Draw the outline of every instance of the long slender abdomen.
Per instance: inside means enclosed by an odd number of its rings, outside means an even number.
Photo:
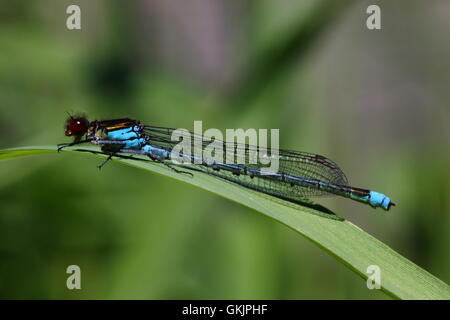
[[[362,202],[370,204],[373,208],[380,207],[385,210],[389,210],[391,206],[395,206],[395,203],[392,202],[390,198],[383,194],[374,191],[342,185],[337,184],[312,178],[300,177],[285,174],[283,179],[287,182],[300,185],[305,187],[312,188],[316,188],[327,192],[333,194],[341,196]]]

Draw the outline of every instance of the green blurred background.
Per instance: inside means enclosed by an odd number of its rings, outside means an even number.
[[[63,127],[68,112],[85,112],[91,120],[130,117],[155,125],[192,128],[194,120],[203,120],[204,128],[280,128],[280,146],[329,156],[343,168],[352,184],[386,193],[399,205],[387,214],[347,199],[327,198],[317,200],[449,284],[450,280],[450,179],[449,164],[450,2],[446,0],[418,1],[255,0],[131,1],[7,0],[0,3],[0,144],[1,148],[67,142]],[[63,299],[93,298],[148,299],[387,299],[383,292],[367,289],[365,281],[329,255],[288,228],[260,214],[206,192],[172,180],[112,162],[99,172],[99,159],[68,154],[51,154],[0,163],[0,298]],[[371,31],[366,28],[366,7],[371,4],[381,5],[383,30]],[[73,263],[82,267],[82,290],[67,290],[65,269]],[[66,30],[66,9],[71,3],[81,6],[82,30]]]

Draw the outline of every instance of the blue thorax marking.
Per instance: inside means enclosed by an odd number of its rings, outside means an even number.
[[[124,140],[135,139],[140,137],[140,132],[139,134],[140,129],[138,126],[136,126],[121,129],[108,132],[107,136],[109,139],[118,140]]]

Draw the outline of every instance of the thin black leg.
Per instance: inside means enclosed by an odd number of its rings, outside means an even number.
[[[109,161],[111,160],[114,154],[110,154],[107,159],[102,162],[99,166],[97,166],[99,170]]]
[[[185,171],[179,170],[175,168],[166,162],[160,159],[152,157],[149,154],[149,158],[156,162],[160,163],[166,166],[170,169],[177,173],[182,174],[186,174],[191,176],[192,177],[194,176],[193,173]]]
[[[131,157],[133,156],[127,156],[119,153],[123,152],[136,154],[141,155],[147,155],[152,161],[160,163],[166,166],[175,172],[182,174],[186,174],[192,177],[194,176],[193,173],[185,171],[179,170],[175,168],[166,162],[158,158],[153,157],[139,150],[125,149],[121,149],[117,151],[112,153],[108,152],[97,151],[85,149],[77,149],[74,151],[88,152],[96,154],[108,155],[108,158],[99,165],[99,170],[110,160],[114,157],[130,160],[147,161],[145,162],[151,161],[146,159]]]
[[[57,150],[59,153],[63,148],[67,147],[69,147],[71,146],[85,143],[93,141],[90,139],[84,139],[86,140],[78,141],[79,142],[65,143],[57,144],[58,149]]]

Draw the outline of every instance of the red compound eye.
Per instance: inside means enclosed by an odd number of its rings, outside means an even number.
[[[71,117],[67,120],[66,124],[66,128],[65,135],[68,136],[77,136],[79,137],[84,135],[87,131],[89,126],[89,122],[86,118],[82,117]]]

